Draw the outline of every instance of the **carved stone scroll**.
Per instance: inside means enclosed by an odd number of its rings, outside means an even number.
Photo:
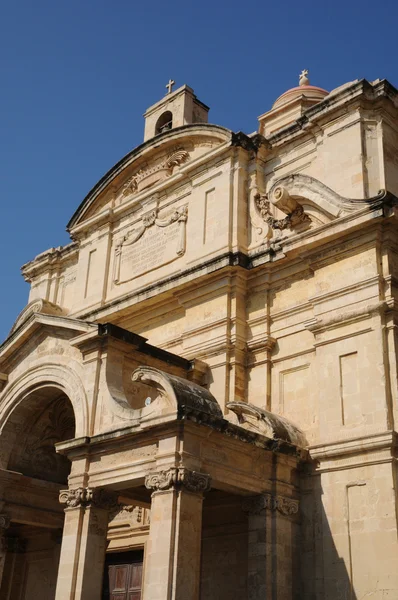
[[[59,500],[61,504],[66,504],[66,508],[90,507],[93,506],[109,510],[116,506],[118,495],[112,491],[101,488],[90,488],[80,487],[75,489],[61,490],[59,496]]]
[[[302,206],[296,202],[284,205],[290,208],[295,207],[287,216],[282,219],[276,219],[271,216],[270,207],[270,202],[268,199],[267,195],[263,195],[257,194],[254,199],[259,213],[262,219],[274,230],[282,230],[295,227],[301,224],[310,223],[311,221],[310,217],[305,213]],[[278,188],[274,191],[283,195],[281,191],[283,188]]]
[[[286,516],[290,516],[298,513],[299,505],[299,501],[278,495],[273,495],[268,493],[252,497],[245,498],[242,503],[242,510],[252,515],[260,514],[262,510],[267,509],[273,511],[277,511]]]
[[[120,284],[126,282],[147,272],[174,261],[185,253],[186,241],[186,225],[188,214],[188,208],[186,205],[175,210],[167,218],[159,218],[158,210],[154,210],[142,217],[140,224],[128,232],[115,248],[114,284]]]
[[[189,158],[189,153],[182,148],[174,148],[167,157],[153,165],[142,168],[129,178],[123,187],[123,195],[126,196],[133,194],[153,185],[159,181],[171,176],[175,167],[177,167],[186,162]]]
[[[172,467],[169,469],[150,473],[146,476],[145,483],[146,488],[155,491],[153,492],[169,490],[173,488],[178,489],[184,488],[188,491],[198,493],[202,493],[210,490],[211,484],[211,479],[209,475],[190,470],[184,467]]]

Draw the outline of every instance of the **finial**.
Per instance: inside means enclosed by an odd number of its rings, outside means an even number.
[[[175,81],[171,79],[169,79],[169,81],[167,85],[165,86],[168,90],[167,94],[168,93],[169,95],[172,91],[173,85],[175,85]]]
[[[300,73],[299,78],[299,86],[306,86],[310,84],[308,77],[307,78],[309,71],[306,69],[305,69]]]

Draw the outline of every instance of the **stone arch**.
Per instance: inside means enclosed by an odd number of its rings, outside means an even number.
[[[84,387],[80,378],[73,370],[64,365],[57,363],[47,363],[41,365],[37,365],[27,370],[6,388],[3,394],[0,411],[0,439],[5,426],[12,414],[18,407],[29,395],[33,391],[41,387],[50,386],[59,390],[67,396],[72,405],[76,424],[75,433],[75,437],[81,437],[89,434],[89,415],[87,399]]]
[[[158,119],[156,123],[155,130],[155,135],[157,135],[164,132],[169,130],[172,129],[173,123],[173,115],[171,111],[165,111]]]
[[[1,437],[0,466],[9,471],[20,473],[25,476],[66,485],[71,468],[71,464],[68,458],[61,454],[57,454],[55,445],[60,442],[75,438],[75,419],[73,407],[67,395],[57,387],[50,385],[41,385],[34,388],[27,393],[12,412],[3,428]]]

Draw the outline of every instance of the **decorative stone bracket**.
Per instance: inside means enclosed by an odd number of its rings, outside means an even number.
[[[278,202],[272,202],[279,208],[285,212],[288,211],[287,216],[282,219],[276,219],[271,215],[270,208],[270,202],[267,195],[256,194],[254,200],[258,211],[262,219],[274,230],[282,230],[295,227],[301,224],[310,223],[311,221],[310,217],[304,213],[303,207],[293,199],[289,197],[290,202],[280,207]],[[276,193],[282,197],[286,194],[286,190],[281,187],[275,190],[274,194]]]
[[[66,508],[90,507],[94,506],[98,508],[109,510],[113,508],[117,505],[118,495],[112,491],[102,488],[90,488],[80,487],[75,489],[61,490],[59,496],[59,500],[61,504],[66,504]]]
[[[245,498],[242,503],[242,510],[252,515],[257,515],[266,509],[273,511],[277,511],[286,516],[290,516],[298,513],[299,505],[299,501],[278,495],[273,495],[268,493],[266,494]]]
[[[209,475],[190,470],[184,467],[172,467],[167,470],[158,471],[149,473],[145,479],[145,484],[146,488],[154,492],[163,491],[171,489],[180,489],[185,488],[186,491],[197,493],[202,493],[210,490],[211,484],[211,479]]]

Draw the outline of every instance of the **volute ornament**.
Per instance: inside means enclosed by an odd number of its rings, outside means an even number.
[[[299,505],[299,501],[279,495],[274,495],[267,493],[261,495],[245,498],[242,503],[242,510],[252,515],[257,515],[266,509],[273,511],[277,511],[286,516],[291,516],[298,513]]]
[[[254,199],[258,212],[263,220],[274,230],[282,230],[298,226],[298,225],[311,222],[310,218],[304,211],[303,207],[299,204],[287,194],[287,198],[284,188],[280,187],[275,189],[274,194],[274,199],[273,203],[285,212],[290,211],[284,219],[276,219],[271,215],[270,206],[271,203],[266,194],[263,195],[257,194]]]
[[[149,473],[145,479],[145,487],[155,492],[160,491],[168,490],[173,488],[178,489],[185,488],[185,490],[196,493],[202,493],[210,490],[211,484],[211,479],[209,475],[205,474],[182,467],[171,467],[170,469]]]
[[[112,491],[101,488],[90,488],[80,487],[75,489],[61,490],[59,496],[59,502],[66,505],[67,508],[87,507],[94,506],[98,508],[102,508],[108,510],[112,509],[117,503],[118,495]]]

